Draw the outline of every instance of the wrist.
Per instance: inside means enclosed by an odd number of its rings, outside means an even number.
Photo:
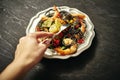
[[[18,70],[27,72],[28,71],[32,68],[32,67],[31,63],[28,62],[23,60],[15,59],[17,60],[12,60],[14,61],[10,64],[13,65],[17,68],[18,68]]]
[[[30,68],[27,68],[25,64],[21,62],[14,60],[12,63],[7,66],[5,70],[1,73],[0,78],[0,80],[22,80],[22,79],[28,71]],[[8,75],[10,76],[5,76]]]

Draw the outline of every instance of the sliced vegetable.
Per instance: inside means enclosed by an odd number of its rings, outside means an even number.
[[[59,31],[60,29],[60,28],[62,25],[57,17],[55,20],[55,24],[58,29]]]
[[[73,41],[71,38],[64,38],[62,43],[64,46],[68,46],[72,45]]]
[[[53,21],[53,19],[49,18],[47,20],[43,22],[42,27],[50,27],[52,25]]]
[[[50,26],[49,31],[49,32],[56,33],[60,30],[56,27],[56,24],[54,24]]]
[[[84,40],[83,39],[79,39],[77,42],[80,44],[84,42]]]

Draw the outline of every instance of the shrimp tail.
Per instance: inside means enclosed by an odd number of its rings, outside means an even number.
[[[60,14],[58,9],[54,4],[54,8],[53,8],[55,12],[53,17],[51,18],[55,18],[53,19],[58,18],[60,17]]]

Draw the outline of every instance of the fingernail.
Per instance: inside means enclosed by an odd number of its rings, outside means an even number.
[[[46,39],[41,43],[46,44],[50,44],[50,43],[52,39],[49,38],[48,40],[48,38]]]

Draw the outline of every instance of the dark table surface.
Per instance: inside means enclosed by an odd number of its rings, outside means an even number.
[[[76,57],[67,59],[68,60],[49,59],[45,59],[45,58],[39,63],[26,75],[25,80],[120,80],[120,41],[120,14],[120,4],[119,6],[120,0],[0,0],[0,72],[13,60],[16,47],[18,43],[19,38],[25,35],[25,31],[28,24],[31,18],[38,12],[54,5],[61,6],[67,6],[71,7],[76,8],[84,12],[89,16],[93,23],[95,27],[95,32],[96,34],[94,39],[90,48],[85,51],[80,55]],[[15,71],[11,71],[11,73],[13,72]]]

